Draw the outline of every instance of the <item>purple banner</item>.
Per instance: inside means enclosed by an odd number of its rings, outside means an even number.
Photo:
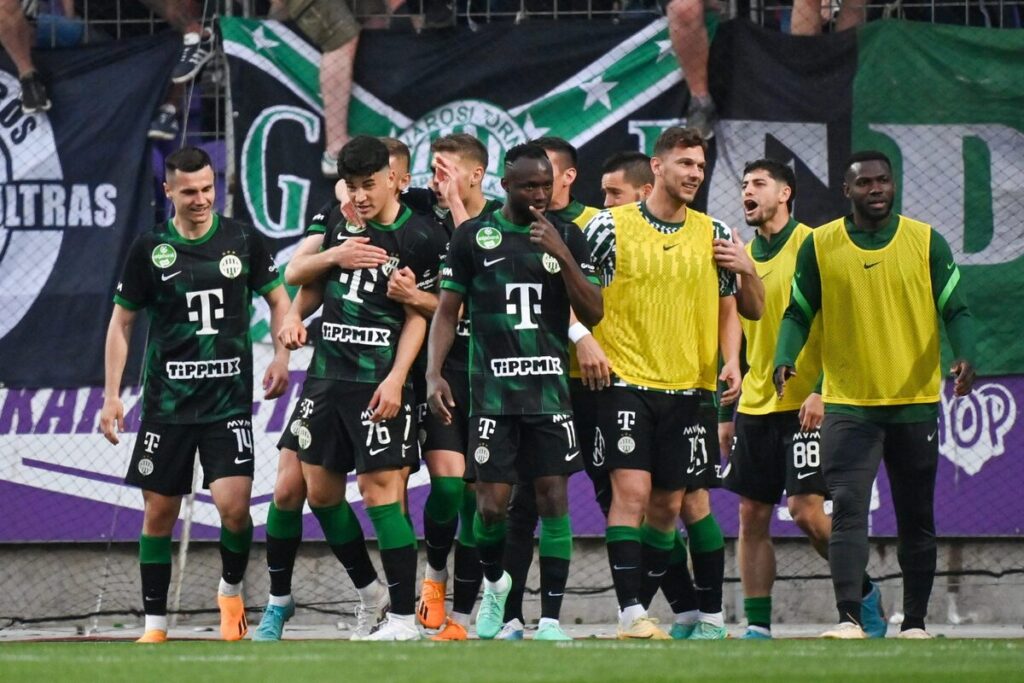
[[[103,401],[101,390],[0,389],[0,542],[22,542],[136,540],[141,526],[141,493],[122,484],[138,423],[138,395],[135,389],[125,391],[128,428],[120,446],[110,446],[98,432],[98,414]],[[1012,455],[1024,452],[1024,420],[1018,420],[1018,405],[1024,402],[1024,376],[982,379],[971,396],[954,400],[946,388],[936,437],[941,447],[936,495],[937,532],[944,536],[1021,536],[1024,532],[1024,509],[1019,496],[1024,487],[1024,460]],[[252,509],[258,537],[262,537],[276,473],[277,459],[275,444],[301,388],[303,372],[294,372],[287,396],[276,402],[254,401],[254,433],[258,455]],[[569,484],[574,534],[601,537],[605,525],[587,476],[580,473]],[[871,530],[873,535],[892,536],[896,530],[888,482],[882,467],[872,495]],[[218,537],[219,518],[207,491],[198,491],[191,509],[192,538],[211,541]],[[738,497],[722,489],[711,493],[715,514],[728,537],[737,534]],[[424,468],[410,479],[410,507],[418,532],[422,533],[422,510],[430,480]],[[789,518],[783,500],[773,522],[773,534],[799,536],[800,532]],[[363,520],[367,537],[372,536],[354,480],[350,481],[348,497]],[[305,515],[305,538],[323,538],[315,518]],[[262,368],[271,353],[260,344],[256,350],[256,366]],[[309,356],[297,352],[292,365],[305,366]]]

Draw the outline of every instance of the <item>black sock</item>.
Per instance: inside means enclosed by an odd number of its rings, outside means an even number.
[[[837,603],[837,608],[839,615],[839,619],[840,623],[845,622],[851,622],[860,625],[860,602],[844,602]]]
[[[640,539],[640,530],[632,527],[612,526],[607,528],[606,541],[612,577],[620,610],[638,604],[642,578],[642,555]]]
[[[482,580],[483,574],[479,559],[479,555],[475,546],[468,546],[460,544],[455,546],[454,559],[454,582],[452,611],[462,614],[471,614],[478,595]]]
[[[722,595],[723,591],[725,554],[724,547],[707,552],[692,553],[694,576],[698,607],[701,612],[709,614],[722,612]]]
[[[458,515],[447,522],[439,522],[435,520],[428,514],[424,514],[423,518],[424,526],[424,539],[426,547],[426,555],[427,561],[431,568],[439,571],[447,568],[447,559],[452,547],[459,521]]]
[[[371,560],[364,539],[361,537],[344,544],[330,546],[331,550],[344,567],[354,585],[358,589],[362,588],[377,580],[378,576]]]
[[[301,543],[301,537],[289,538],[278,538],[267,534],[266,541],[266,551],[270,582],[270,594],[274,596],[286,596],[291,594],[291,587],[293,572],[297,551]]]
[[[518,619],[525,624],[522,607],[527,579],[534,553],[534,534],[538,521],[533,485],[516,485],[511,499],[506,520],[507,529],[503,559],[503,564],[512,579],[512,587],[505,604],[504,621]]]
[[[222,563],[222,577],[225,582],[229,584],[235,585],[239,583],[243,580],[249,558],[249,552],[242,553],[233,551],[221,544],[220,547],[220,552]]]
[[[674,614],[678,614],[693,611],[698,609],[697,595],[685,557],[681,562],[673,562],[668,565],[662,585],[662,591]]]
[[[504,570],[502,563],[502,559],[504,548],[504,541],[493,544],[478,544],[477,548],[483,575],[488,581],[495,582],[501,580]]]
[[[411,615],[415,613],[416,573],[416,563],[417,551],[415,545],[407,545],[398,548],[390,549],[382,549],[380,553],[391,599],[391,612],[397,615]]]
[[[646,543],[641,543],[642,566],[643,570],[639,595],[640,603],[645,610],[649,608],[654,596],[661,587],[667,583],[667,567],[670,554],[670,550],[660,549]]]
[[[565,591],[569,571],[570,561],[562,558],[549,556],[541,556],[539,563],[540,567],[541,613],[542,618],[558,619]]]
[[[144,610],[145,614],[159,616],[166,615],[169,585],[171,576],[171,563],[141,563],[140,569]]]
[[[904,631],[916,628],[924,630],[925,628],[925,622],[924,617],[916,617],[909,615],[905,615],[904,620],[901,626],[901,631]]]
[[[873,588],[871,579],[869,575],[865,572],[862,582],[862,597],[866,597],[871,592]]]

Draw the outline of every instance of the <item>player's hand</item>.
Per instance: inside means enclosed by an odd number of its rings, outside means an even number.
[[[282,359],[275,358],[266,369],[262,382],[262,386],[265,392],[264,397],[265,400],[275,399],[284,394],[288,386],[289,382],[288,363],[286,358]]]
[[[951,371],[954,377],[954,394],[957,396],[966,396],[972,391],[973,385],[976,378],[976,370],[970,362],[961,359],[954,362]]]
[[[369,244],[370,240],[366,237],[350,237],[341,244],[331,247],[327,250],[333,263],[343,269],[352,270],[375,268],[388,262],[388,253],[380,247]]]
[[[462,169],[456,164],[452,163],[441,155],[435,154],[434,159],[436,188],[438,193],[449,207],[456,201],[461,201],[459,189],[463,175]]]
[[[340,210],[342,214],[348,222],[357,225],[361,227],[365,227],[365,222],[356,209],[347,188],[347,185],[344,179],[339,179],[335,186],[335,196],[340,204]]]
[[[732,420],[728,422],[720,422],[718,425],[718,434],[720,454],[730,458],[735,434],[735,424]]]
[[[303,321],[296,316],[288,315],[284,319],[277,335],[278,341],[288,349],[293,350],[300,348],[306,343],[307,337],[307,331]]]
[[[812,432],[820,429],[824,416],[824,404],[821,394],[817,393],[811,393],[803,403],[799,411],[799,419],[802,432]]]
[[[553,225],[541,211],[531,205],[529,209],[535,220],[530,224],[530,241],[538,246],[546,253],[557,259],[560,263],[568,259],[565,255],[567,248],[559,233]]]
[[[441,420],[443,424],[448,425],[452,424],[452,415],[450,409],[456,406],[449,384],[443,377],[439,376],[428,375],[426,378],[427,382],[427,399],[428,405],[432,413]]]
[[[721,401],[722,405],[731,405],[737,400],[740,394],[742,379],[742,374],[737,360],[732,362],[725,363],[718,379],[727,385],[726,389],[722,392]]]
[[[577,341],[575,346],[581,370],[581,377],[583,384],[591,390],[598,391],[610,386],[611,363],[601,347],[592,334],[588,334]]]
[[[368,408],[373,411],[369,421],[376,423],[394,418],[398,413],[402,405],[402,382],[393,379],[389,376],[378,385],[371,398]]]
[[[794,367],[782,365],[775,368],[773,375],[773,382],[778,398],[782,399],[784,392],[784,387],[789,378],[795,376],[796,372]]]
[[[737,274],[757,277],[753,261],[747,253],[738,237],[734,233],[733,240],[713,239],[714,258],[717,265]]]
[[[119,397],[109,397],[104,399],[104,403],[100,413],[100,427],[104,436],[111,444],[115,445],[119,444],[119,440],[118,433],[124,431],[124,408],[123,403]]]
[[[419,291],[416,285],[415,273],[407,266],[393,271],[388,283],[387,296],[397,302],[406,305],[414,305]]]

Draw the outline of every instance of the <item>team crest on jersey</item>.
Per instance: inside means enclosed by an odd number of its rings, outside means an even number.
[[[481,465],[485,464],[489,460],[490,454],[489,449],[485,446],[481,445],[475,450],[474,454],[474,458],[477,463]]]
[[[619,451],[625,454],[630,454],[635,450],[636,444],[634,439],[631,436],[625,435],[619,439],[617,444]]]
[[[556,274],[560,272],[561,268],[557,260],[549,254],[545,253],[542,257],[542,263],[546,271],[552,274]]]
[[[348,233],[355,234],[365,232],[366,228],[365,227],[351,222],[346,222],[345,228]]]
[[[226,253],[219,262],[219,269],[222,275],[229,279],[233,279],[242,273],[242,261],[235,253]]]
[[[143,458],[138,461],[137,468],[138,472],[143,476],[148,476],[153,473],[155,466],[153,460],[149,458]]]
[[[177,254],[173,246],[167,243],[161,243],[154,248],[151,255],[151,259],[153,263],[157,268],[164,269],[171,267],[176,262]]]
[[[478,245],[482,248],[488,250],[494,249],[500,245],[502,241],[502,235],[500,231],[494,227],[486,226],[477,231],[475,239]]]

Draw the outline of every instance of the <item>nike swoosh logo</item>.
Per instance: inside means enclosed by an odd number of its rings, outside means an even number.
[[[635,566],[623,566],[613,565],[613,570],[617,570],[621,571],[628,570],[633,570],[639,568]]]
[[[237,465],[243,464],[249,462],[251,462],[254,458],[240,459],[236,457],[233,462]]]
[[[488,267],[506,259],[506,257],[500,257],[495,259],[485,259],[483,263],[484,267]]]
[[[864,264],[864,268],[865,270],[870,269],[880,264],[881,262],[880,260],[879,262],[875,262],[870,264]]]
[[[668,571],[654,572],[648,571],[647,576],[651,578],[659,578],[664,576],[667,572]]]
[[[393,583],[388,583],[387,586],[388,588],[392,588],[397,586],[401,583],[400,582],[397,582]]]
[[[698,476],[704,473],[706,469],[707,468],[703,468],[698,471],[694,472],[693,476]]]
[[[773,270],[771,271],[769,271],[761,275],[760,276],[762,280],[768,277],[768,275],[769,275],[774,272]]]
[[[947,270],[953,270],[955,267],[955,263],[949,263],[947,266]]]
[[[576,451],[564,457],[566,462],[572,461],[575,457],[579,455],[580,451]]]
[[[929,442],[933,441],[933,440],[937,433],[937,431],[933,431],[930,435],[927,436],[927,441]]]
[[[564,593],[555,593],[548,591],[548,593],[547,593],[549,597],[560,597],[564,596]]]
[[[161,274],[161,280],[164,282],[168,281],[173,278],[182,273],[180,270],[170,274]]]
[[[667,251],[678,246],[679,246],[679,242],[674,244],[668,245],[663,245],[663,251]]]
[[[388,447],[384,447],[382,448],[374,449],[370,450],[370,455],[373,456],[386,451],[388,450]]]
[[[817,473],[815,472],[807,472],[803,473],[798,473],[797,476],[798,480],[801,480],[810,476],[812,476]]]

